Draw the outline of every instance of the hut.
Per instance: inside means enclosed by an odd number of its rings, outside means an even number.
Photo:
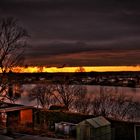
[[[140,140],[140,122],[132,121],[127,121],[129,120],[125,121],[121,120],[108,119],[111,123],[112,130],[113,134],[114,140]]]
[[[77,140],[111,140],[111,123],[104,118],[105,117],[100,116],[99,117],[88,119],[85,120],[81,122],[77,125]]]
[[[27,106],[11,106],[13,107],[1,108],[0,111],[0,125],[6,128],[11,128],[9,127],[15,128],[20,125],[26,125],[30,126],[28,125],[32,126],[33,122],[33,107]]]

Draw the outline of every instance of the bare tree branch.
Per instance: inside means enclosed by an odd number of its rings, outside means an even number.
[[[106,117],[109,117],[121,120],[133,119],[132,116],[137,109],[136,110],[135,100],[134,102],[132,95],[131,97],[121,93],[109,93],[103,91],[103,90],[99,93],[101,94],[96,95],[92,103],[92,110],[93,114],[99,116],[97,115],[102,115]]]
[[[66,106],[67,109],[71,109],[75,107],[76,100],[77,101],[81,99],[81,97],[85,96],[85,95],[87,91],[85,87],[78,85],[71,85],[63,83],[64,84],[60,84],[56,85],[57,98],[60,103]]]
[[[32,89],[29,95],[29,100],[36,100],[37,102],[37,106],[41,106],[41,107],[46,109],[51,105],[53,97],[53,94],[52,94],[54,91],[54,85],[40,85],[42,84],[38,85],[34,88]]]
[[[0,95],[3,96],[3,89],[4,91],[8,87],[10,80],[9,80],[7,72],[9,72],[12,67],[17,65],[21,60],[24,50],[24,49],[27,45],[26,43],[26,39],[28,36],[28,34],[26,30],[20,26],[19,27],[18,22],[15,18],[9,17],[8,18],[4,18],[0,20],[0,68],[1,72],[0,79],[2,79],[0,82]],[[4,96],[8,98],[10,97],[6,96]]]

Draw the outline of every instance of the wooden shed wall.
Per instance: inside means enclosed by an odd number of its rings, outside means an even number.
[[[33,113],[32,109],[27,109],[25,110],[21,110],[20,113],[20,120],[21,124],[29,123],[33,123]]]

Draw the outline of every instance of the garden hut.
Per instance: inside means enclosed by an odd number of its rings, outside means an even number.
[[[28,124],[32,125],[33,123],[33,107],[27,106],[16,106],[12,107],[2,108],[0,110],[0,125],[4,126],[5,127],[11,127],[13,128],[18,126],[19,125],[24,125]]]
[[[81,122],[77,125],[77,140],[111,140],[111,123],[104,118],[105,117],[100,116],[99,117],[88,119],[85,120]]]

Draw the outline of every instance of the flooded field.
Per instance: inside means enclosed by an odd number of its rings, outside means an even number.
[[[139,100],[140,102],[140,88],[136,88],[122,87],[106,86],[101,86],[85,85],[80,85],[82,86],[86,86],[87,90],[88,96],[90,96],[90,98],[94,98],[94,95],[104,92],[105,93],[109,93],[124,94],[128,96],[132,96],[135,100]],[[27,105],[36,106],[36,101],[29,101],[29,99],[28,95],[29,95],[31,90],[36,86],[38,85],[35,84],[25,84],[20,87],[22,92],[21,94],[21,98],[16,101],[16,103],[23,104],[23,105]]]

